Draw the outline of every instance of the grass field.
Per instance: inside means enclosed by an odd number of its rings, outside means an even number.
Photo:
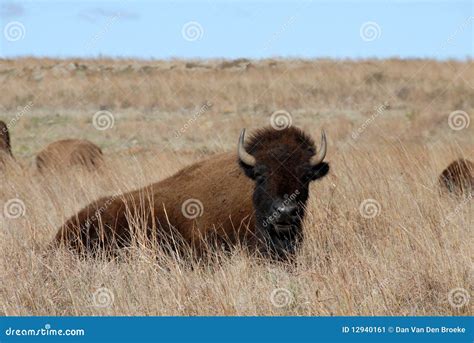
[[[473,61],[391,60],[318,60],[204,61],[62,60],[32,59],[2,60],[0,64],[0,118],[9,125],[15,164],[8,164],[1,173],[0,204],[0,315],[472,315],[472,292],[474,287],[473,250],[474,207],[472,197],[456,198],[438,192],[437,175],[456,157],[474,159],[474,65]],[[318,139],[321,127],[327,131],[329,149],[326,159],[332,167],[329,176],[312,184],[305,226],[306,239],[294,266],[258,261],[237,250],[232,256],[221,256],[221,263],[205,263],[189,268],[149,249],[137,249],[121,261],[79,259],[62,251],[46,254],[45,250],[63,221],[97,197],[135,189],[162,179],[192,163],[224,151],[234,151],[241,127],[250,130],[269,125],[274,111],[287,111],[286,119]],[[106,163],[98,173],[77,169],[42,175],[35,170],[34,157],[46,144],[62,138],[87,138],[102,147]]]

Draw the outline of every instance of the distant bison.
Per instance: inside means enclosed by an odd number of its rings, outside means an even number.
[[[8,165],[13,165],[9,163],[15,163],[12,152],[10,143],[10,139],[8,127],[3,121],[0,121],[0,169],[4,171],[5,169],[4,168]]]
[[[329,165],[323,161],[326,155],[326,136],[322,131],[321,145],[318,152],[312,139],[299,129],[291,127],[279,131],[269,128],[259,130],[244,144],[245,128],[241,132],[236,153],[224,153],[185,168],[169,178],[136,191],[102,198],[92,203],[70,218],[58,231],[53,246],[63,246],[80,253],[107,251],[129,246],[136,237],[145,237],[148,241],[157,242],[163,247],[171,248],[173,252],[192,251],[194,256],[202,256],[211,247],[219,247],[226,250],[235,245],[239,245],[254,253],[281,260],[293,257],[303,237],[302,224],[311,181],[325,176],[329,170]]]
[[[0,152],[8,155],[12,157],[12,153],[11,149],[9,131],[7,126],[4,121],[0,121]]]
[[[48,169],[60,169],[65,167],[78,166],[82,166],[91,171],[97,169],[103,161],[103,154],[100,148],[88,140],[72,139],[66,139],[54,142],[50,144],[39,153],[36,158],[36,162],[37,168],[41,171]]]
[[[442,188],[443,189],[457,195],[468,195],[474,193],[474,163],[468,160],[464,159],[459,159],[454,161],[443,171],[439,177],[439,181]]]

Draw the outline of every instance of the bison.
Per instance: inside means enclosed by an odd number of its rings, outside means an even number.
[[[3,153],[11,157],[13,157],[11,149],[9,131],[7,126],[4,121],[0,121],[0,153]]]
[[[10,139],[8,127],[3,121],[0,121],[0,168],[3,173],[7,165],[14,165],[15,161],[12,152],[10,143]]]
[[[309,193],[309,185],[311,181],[324,177],[329,171],[329,164],[323,161],[326,155],[327,146],[325,134],[322,130],[320,149],[316,150],[313,140],[299,128],[290,127],[279,131],[270,128],[260,129],[244,144],[245,129],[242,129],[238,142],[237,153],[224,153],[186,167],[169,178],[135,191],[119,195],[104,197],[90,204],[69,219],[59,230],[52,246],[63,246],[82,255],[104,251],[118,251],[117,249],[130,246],[135,237],[139,236],[171,248],[173,252],[192,251],[194,256],[201,257],[212,247],[212,251],[217,247],[227,251],[234,246],[244,247],[248,252],[279,260],[293,258],[303,238],[302,222]]]
[[[461,158],[454,161],[444,170],[442,172],[439,177],[439,182],[442,189],[459,196],[462,195],[469,195],[474,193],[474,163],[466,159]]]
[[[39,153],[36,158],[36,165],[39,171],[50,170],[57,170],[65,167],[82,166],[91,171],[95,170],[103,163],[103,154],[101,149],[93,143],[87,140],[77,139],[64,139],[51,143]]]

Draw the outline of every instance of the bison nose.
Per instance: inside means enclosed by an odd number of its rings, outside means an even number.
[[[277,218],[277,222],[284,223],[292,223],[297,217],[297,206],[293,205],[289,205],[279,204],[281,205],[277,206],[276,210],[278,214]]]

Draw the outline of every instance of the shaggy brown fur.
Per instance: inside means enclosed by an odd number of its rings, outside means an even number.
[[[263,241],[267,238],[256,221],[254,197],[259,183],[248,177],[248,169],[244,172],[235,153],[225,153],[197,163],[185,168],[169,178],[139,190],[117,196],[104,197],[89,205],[71,218],[62,226],[56,236],[54,245],[63,245],[75,251],[86,252],[129,246],[135,237],[140,236],[159,241],[162,246],[171,247],[173,251],[181,251],[185,243],[195,255],[201,256],[209,245],[228,248],[238,244],[250,250],[266,254]],[[289,171],[296,175],[303,172],[315,150],[314,144],[311,139],[298,129],[291,128],[283,131],[269,129],[257,132],[247,145],[248,149],[253,152],[258,161],[265,161],[277,177],[271,183],[276,195],[296,191],[284,181],[283,183],[279,175],[285,173],[286,168],[281,168],[280,163],[285,163]],[[194,203],[196,211],[192,212],[190,203]],[[297,181],[295,187],[303,187]]]
[[[474,193],[474,163],[468,160],[464,159],[459,159],[454,161],[443,171],[439,177],[439,181],[442,188],[443,189],[457,195],[468,195]]]
[[[60,169],[65,167],[82,166],[86,167],[90,171],[97,169],[102,164],[103,156],[101,149],[97,146],[88,140],[70,139],[65,139],[54,142],[50,144],[39,153],[36,158],[36,162],[37,168],[41,171],[48,169]]]
[[[148,228],[147,237],[152,238],[155,229],[159,228],[158,236],[164,241],[175,233],[176,242],[182,240],[193,247],[198,254],[202,252],[201,245],[211,236],[218,235],[224,237],[229,236],[229,240],[234,243],[250,236],[246,229],[253,226],[252,192],[254,183],[239,170],[236,154],[223,154],[208,160],[197,163],[186,168],[169,178],[139,190],[117,196],[104,197],[94,202],[69,219],[60,229],[55,240],[76,251],[91,250],[101,248],[124,247],[130,244],[134,231],[144,227]],[[194,219],[185,216],[184,207],[188,199],[196,199],[197,210],[203,214]],[[202,202],[202,209],[198,208]]]
[[[8,128],[6,124],[2,121],[0,121],[0,172],[4,173],[7,168],[11,167],[17,163],[14,158],[11,150],[10,139]]]
[[[9,133],[7,125],[2,121],[0,121],[0,151],[1,151],[11,156],[12,156]]]

